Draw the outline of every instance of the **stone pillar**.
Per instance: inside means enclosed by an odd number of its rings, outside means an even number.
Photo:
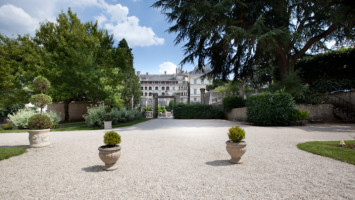
[[[159,94],[155,93],[153,95],[153,118],[158,118],[158,95]]]
[[[200,96],[201,100],[201,104],[205,104],[205,89],[204,88],[200,88],[201,96],[200,94],[201,98]]]
[[[133,110],[134,106],[134,96],[132,96],[134,95],[130,96],[131,100],[131,110]]]

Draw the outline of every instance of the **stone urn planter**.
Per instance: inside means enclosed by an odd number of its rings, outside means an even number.
[[[29,139],[30,147],[34,148],[38,148],[48,146],[50,145],[50,129],[41,129],[39,130],[29,130]]]
[[[112,121],[104,121],[104,129],[112,129]]]
[[[101,160],[105,163],[104,170],[109,171],[116,170],[118,167],[116,163],[119,158],[121,154],[121,147],[119,146],[115,147],[111,147],[101,146],[98,148],[99,152],[99,156]]]
[[[246,151],[246,142],[242,141],[243,142],[236,143],[229,141],[227,141],[226,144],[226,149],[229,154],[230,154],[231,158],[229,161],[232,163],[238,164],[242,163],[242,162],[241,158]]]
[[[232,163],[237,164],[243,163],[242,162],[241,158],[246,151],[246,143],[245,141],[241,141],[245,138],[245,133],[244,129],[243,129],[238,126],[234,126],[229,129],[229,131],[228,135],[229,139],[226,143],[226,149],[229,154],[230,154],[231,158],[229,161]]]
[[[118,133],[114,131],[109,131],[111,132],[106,132],[104,136],[104,143],[107,145],[101,146],[98,148],[99,152],[99,156],[101,160],[106,164],[103,168],[104,170],[109,171],[116,170],[118,167],[116,163],[119,158],[121,154],[121,148],[119,145],[120,141],[121,143],[121,138],[119,134]]]

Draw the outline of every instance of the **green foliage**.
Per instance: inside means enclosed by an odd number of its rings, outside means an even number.
[[[50,82],[45,78],[41,76],[36,77],[33,81],[34,87],[40,91],[42,93],[50,88]]]
[[[239,90],[240,88],[238,83],[236,82],[232,83],[234,82],[229,82],[227,83],[226,83],[222,85],[215,88],[215,92],[218,93],[225,94],[223,95],[230,96],[237,95],[239,94]]]
[[[307,56],[297,61],[295,65],[295,69],[299,70],[303,73],[300,73],[302,79],[307,83],[313,86],[315,81],[320,81],[318,80],[335,82],[343,80],[354,80],[355,68],[354,58],[355,56],[355,48],[350,48],[348,49],[342,49],[312,56]],[[335,88],[331,88],[325,92],[336,90]],[[349,88],[341,88],[344,89],[351,89]]]
[[[145,107],[141,110],[145,112],[146,111],[153,111],[153,105],[149,105],[151,106]]]
[[[158,105],[158,113],[164,113],[166,111],[166,107],[164,106],[162,106]]]
[[[52,124],[53,124],[49,116],[45,114],[35,114],[29,118],[28,123],[29,129],[47,129],[51,128]]]
[[[117,144],[121,143],[121,139],[120,135],[117,132],[113,131],[109,131],[111,132],[106,132],[104,136],[104,142],[107,146],[112,147],[117,146]]]
[[[247,115],[248,121],[256,125],[269,126],[288,125],[292,119],[294,111],[294,103],[293,99],[291,95],[282,91],[277,91],[279,92],[271,93],[268,92],[257,95],[251,96],[248,98],[246,103],[247,107]]]
[[[315,52],[327,49],[326,42],[336,40],[338,44],[354,45],[354,30],[353,32],[355,13],[351,3],[332,1],[281,1],[252,1],[230,0],[219,1],[203,0],[189,0],[181,1],[159,0],[152,5],[158,7],[172,25],[167,31],[177,33],[176,43],[184,43],[185,57],[181,63],[192,63],[197,60],[199,68],[205,65],[206,60],[213,70],[209,74],[226,80],[229,74],[234,74],[234,80],[253,78],[255,68],[259,67],[257,60],[267,58],[268,62],[273,64],[276,59],[281,78],[293,71],[294,63],[308,50]]]
[[[228,81],[225,81],[220,79],[216,79],[214,80],[213,80],[212,84],[207,84],[206,86],[206,90],[209,91],[215,89],[215,88],[223,85]]]
[[[16,113],[8,115],[9,121],[13,127],[17,128],[18,129],[25,129],[29,128],[28,125],[29,118],[36,114],[36,112],[34,109],[28,108],[24,108],[26,109],[21,109],[16,112]]]
[[[94,105],[96,106],[89,107],[87,111],[87,114],[83,115],[84,120],[88,127],[102,127],[105,120],[106,111],[105,110],[105,106],[103,105]]]
[[[142,113],[140,111],[136,110],[132,110],[120,109],[122,110],[113,109],[111,112],[112,117],[113,121],[113,125],[114,124],[131,121],[134,120],[142,118]]]
[[[224,117],[224,113],[219,109],[211,105],[197,104],[177,104],[174,108],[174,118],[177,119],[223,119]]]
[[[270,86],[271,92],[275,92],[279,90],[283,90],[293,96],[296,102],[304,102],[304,98],[305,100],[307,93],[308,95],[309,88],[308,84],[303,83],[302,79],[298,76],[298,72],[291,72],[281,81],[277,81],[273,84]]]
[[[11,158],[9,157],[20,155],[26,152],[26,148],[22,147],[0,147],[0,161],[6,159]]]
[[[41,108],[41,111],[47,104],[51,104],[52,102],[52,98],[50,96],[43,94],[35,94],[37,95],[32,95],[30,99],[30,102],[37,107]]]
[[[46,113],[45,114],[49,116],[52,122],[52,128],[57,128],[59,124],[59,122],[63,119],[61,119],[60,115],[59,115],[55,112],[51,111]]]
[[[295,110],[292,118],[292,122],[293,121],[308,120],[309,116],[309,112],[304,110]]]
[[[11,124],[9,123],[5,123],[7,124],[4,124],[2,128],[5,130],[11,130],[13,128]]]
[[[224,98],[223,99],[223,107],[225,111],[229,111],[233,109],[233,108],[237,108],[244,107],[245,105],[245,101],[243,97],[239,96],[228,96]]]
[[[245,133],[244,129],[243,129],[238,126],[232,126],[229,130],[228,136],[230,140],[231,141],[235,143],[238,143],[242,141],[245,137]]]
[[[25,108],[25,105],[23,104],[14,104],[12,105],[2,109],[0,109],[0,117],[6,117],[10,114],[16,113],[19,110]]]

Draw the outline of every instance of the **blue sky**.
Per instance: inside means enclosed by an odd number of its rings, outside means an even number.
[[[175,33],[167,33],[166,31],[171,25],[166,20],[165,16],[160,13],[156,8],[150,8],[155,1],[151,0],[15,0],[0,0],[0,33],[10,37],[16,37],[17,34],[29,34],[34,35],[35,31],[39,26],[39,23],[46,20],[55,22],[56,18],[61,11],[66,12],[69,6],[76,13],[82,22],[93,21],[98,20],[100,27],[108,30],[110,34],[113,34],[116,43],[124,37],[133,50],[135,70],[143,73],[148,72],[152,74],[164,73],[166,71],[173,73],[184,56],[182,45],[174,46]],[[183,70],[193,70],[194,64],[187,64],[183,66]]]

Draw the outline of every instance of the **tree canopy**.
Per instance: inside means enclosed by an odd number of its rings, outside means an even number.
[[[337,1],[329,0],[267,0],[224,0],[220,1],[212,0],[160,0],[152,5],[162,10],[169,22],[174,23],[167,31],[177,33],[176,44],[184,42],[185,57],[180,64],[197,61],[200,70],[207,61],[213,70],[208,75],[226,79],[229,74],[234,74],[234,80],[241,79],[254,78],[257,70],[255,66],[266,63],[270,66],[277,65],[281,80],[294,70],[294,64],[307,50],[317,51],[327,49],[326,42],[333,40],[340,44],[354,45],[354,7],[350,0],[341,0]]]

